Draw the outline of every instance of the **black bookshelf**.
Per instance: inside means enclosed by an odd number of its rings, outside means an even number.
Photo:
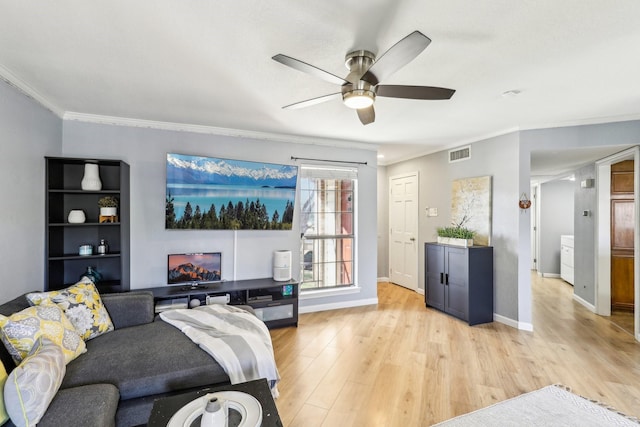
[[[117,292],[128,291],[130,287],[130,221],[129,164],[119,160],[101,160],[91,159],[91,163],[97,163],[102,187],[101,191],[85,191],[80,188],[87,159],[52,157],[45,157],[46,162],[45,207],[45,290],[55,290],[64,288],[77,282],[89,265],[102,274],[102,280],[96,284],[100,292]],[[117,222],[100,222],[98,200],[107,195],[115,196],[119,201]],[[74,224],[68,222],[68,214],[73,209],[82,209],[87,219],[84,223]],[[89,244],[94,247],[93,255],[79,256],[79,245]],[[109,246],[109,252],[103,255],[97,254],[97,247],[101,239],[105,239]]]

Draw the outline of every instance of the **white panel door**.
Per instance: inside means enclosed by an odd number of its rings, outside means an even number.
[[[418,233],[418,175],[417,172],[410,174],[390,177],[389,182],[390,195],[389,202],[390,245],[389,250],[390,281],[413,290],[417,290],[418,284],[418,243],[417,239]]]

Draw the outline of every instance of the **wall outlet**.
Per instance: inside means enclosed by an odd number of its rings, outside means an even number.
[[[427,207],[426,210],[426,216],[429,217],[437,217],[438,215],[438,210],[437,208],[433,208]]]

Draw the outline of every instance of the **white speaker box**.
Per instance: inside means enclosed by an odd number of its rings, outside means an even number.
[[[292,275],[291,270],[291,263],[292,255],[291,251],[287,250],[280,250],[274,251],[273,260],[273,280],[278,281],[287,281],[291,280]]]

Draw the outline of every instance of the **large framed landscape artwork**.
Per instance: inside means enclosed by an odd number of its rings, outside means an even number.
[[[297,178],[298,170],[297,166],[168,153],[166,164],[166,206],[165,225],[167,229],[291,230],[293,221]]]
[[[491,244],[492,199],[492,176],[481,176],[479,177],[457,179],[452,182],[452,200],[451,209],[452,225],[465,227],[475,232],[473,239],[474,245],[487,246]]]

